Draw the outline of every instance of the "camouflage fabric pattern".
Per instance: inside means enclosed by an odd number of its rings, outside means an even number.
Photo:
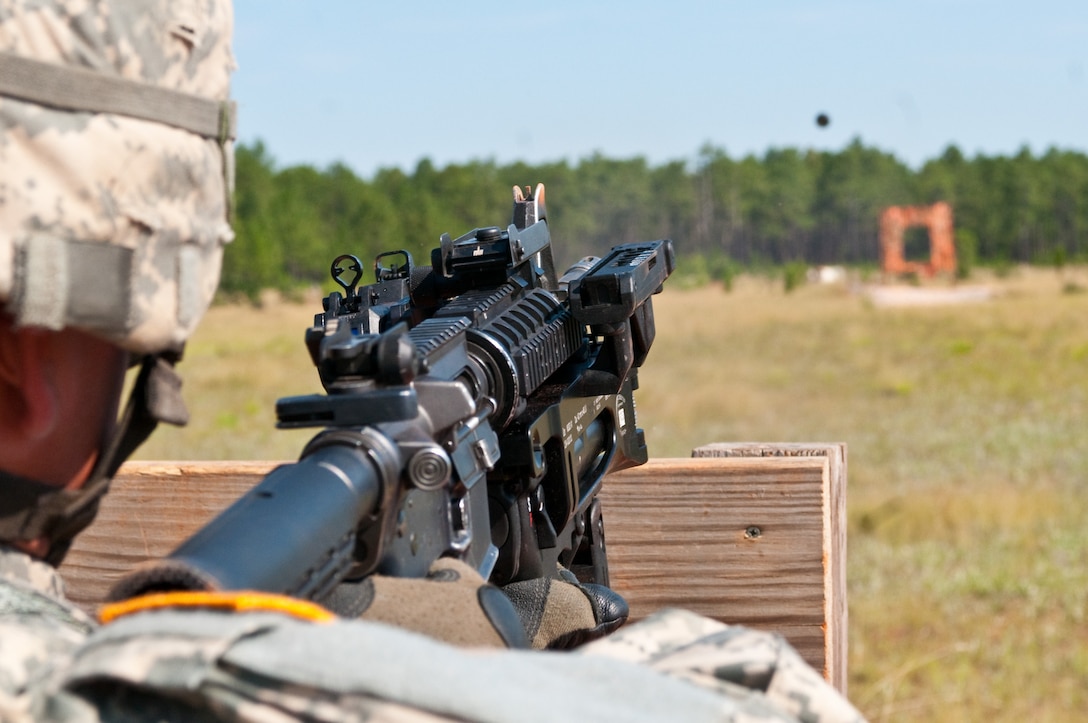
[[[609,637],[582,647],[579,652],[642,664],[667,675],[685,680],[728,697],[745,700],[760,692],[773,707],[798,720],[814,723],[832,721],[863,722],[863,716],[801,657],[781,636],[737,626],[730,626],[680,609],[666,609],[658,612],[634,626],[621,630]]]
[[[69,663],[76,648],[83,643],[95,624],[81,610],[64,601],[62,583],[55,569],[16,550],[0,546],[0,721],[41,720],[32,711],[49,677]]]
[[[373,720],[549,721],[570,719],[572,710],[585,720],[662,721],[794,721],[798,719],[774,708],[762,694],[728,697],[641,666],[600,656],[534,651],[500,651],[457,648],[396,628],[356,620],[317,624],[273,614],[230,615],[218,612],[186,610],[138,613],[103,627],[77,653],[74,664],[58,682],[61,695],[40,713],[57,718],[62,705],[74,710],[73,695],[103,718],[143,720],[144,705],[162,715],[173,704],[183,711],[211,713],[222,719],[260,722],[290,720],[350,721]]]
[[[0,301],[20,324],[54,329],[79,327],[140,353],[179,347],[201,318],[218,284],[223,246],[233,238],[228,219],[231,147],[175,127],[119,115],[66,111],[0,96]],[[214,99],[227,100],[234,61],[231,50],[232,10],[228,0],[60,0],[50,1],[0,0],[0,51],[61,65],[79,67]]]

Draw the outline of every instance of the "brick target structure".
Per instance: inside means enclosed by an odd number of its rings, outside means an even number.
[[[930,206],[894,206],[886,208],[881,214],[880,229],[882,271],[887,276],[915,273],[928,277],[944,272],[955,275],[957,264],[953,233],[953,218],[951,206],[945,202],[938,202]],[[915,226],[927,226],[930,242],[930,260],[926,263],[908,261],[904,258],[903,239],[905,230]]]

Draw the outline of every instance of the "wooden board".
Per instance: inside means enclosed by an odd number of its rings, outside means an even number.
[[[694,449],[693,456],[699,458],[740,458],[765,460],[754,464],[773,467],[784,458],[823,458],[827,461],[826,477],[821,482],[818,513],[822,524],[821,540],[824,553],[822,561],[823,581],[823,604],[825,656],[823,670],[826,678],[845,694],[847,682],[847,643],[848,615],[846,581],[847,543],[846,495],[847,491],[847,445],[843,443],[716,443]],[[816,514],[816,508],[811,508],[807,514]]]
[[[602,494],[612,586],[630,603],[634,620],[663,607],[683,607],[727,623],[737,623],[780,632],[841,691],[845,685],[845,643],[844,542],[840,548],[842,516],[831,514],[838,491],[829,456],[737,456],[703,459],[661,459],[608,477]],[[268,462],[131,462],[122,467],[94,525],[79,537],[61,569],[73,600],[93,610],[113,584],[140,562],[161,557],[263,477],[276,464]]]

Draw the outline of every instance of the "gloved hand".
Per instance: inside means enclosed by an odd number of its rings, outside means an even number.
[[[454,645],[546,649],[568,649],[604,636],[621,626],[628,619],[629,611],[625,599],[605,586],[579,582],[573,574],[561,567],[558,572],[561,579],[542,578],[512,583],[500,588],[488,583],[470,565],[451,558],[444,558],[434,562],[426,578],[401,578],[373,575],[356,582],[343,582],[322,604],[340,616],[381,622],[417,632]]]
[[[343,582],[322,604],[342,616],[386,623],[423,634],[429,637],[459,646],[528,648],[529,643],[519,615],[511,601],[498,587],[490,584],[471,566],[456,559],[443,558],[433,564],[426,578],[401,578],[373,575],[356,582]]]
[[[561,579],[539,578],[507,584],[502,589],[512,601],[521,619],[533,648],[558,650],[571,648],[605,636],[623,625],[629,615],[629,608],[623,597],[606,586],[579,582],[575,576],[561,567],[558,572]]]

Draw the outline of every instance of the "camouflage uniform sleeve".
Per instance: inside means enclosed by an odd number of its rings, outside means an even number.
[[[794,721],[758,695],[742,701],[699,687],[643,666],[599,656],[547,652],[456,648],[398,628],[359,620],[311,623],[272,613],[232,614],[197,610],[144,612],[125,617],[99,629],[78,652],[71,668],[55,681],[59,692],[79,698],[102,720],[145,720],[150,713],[166,718],[254,721],[492,721],[619,720],[635,723],[655,721]]]
[[[636,663],[739,701],[762,697],[773,707],[793,719],[814,723],[834,721],[860,722],[865,719],[848,701],[803,660],[797,652],[779,635],[724,624],[685,610],[667,608],[608,637],[582,647],[579,653]]]
[[[77,647],[83,643],[95,624],[82,611],[64,599],[61,580],[53,568],[13,549],[0,546],[0,721],[38,721],[32,709],[40,704],[39,698],[47,688],[50,676],[67,665]]]

